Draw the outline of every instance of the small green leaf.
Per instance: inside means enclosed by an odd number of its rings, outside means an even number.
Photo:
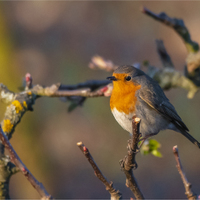
[[[160,143],[156,140],[154,139],[150,139],[149,141],[149,145],[152,150],[157,149],[161,147]]]
[[[162,157],[161,151],[160,153],[158,150],[154,150],[151,152],[154,156],[158,157]]]
[[[146,155],[150,154],[150,153],[157,157],[162,157],[162,155],[158,150],[158,148],[162,147],[161,146],[159,142],[154,139],[149,139],[151,140],[146,140],[142,146],[140,150],[141,154]]]

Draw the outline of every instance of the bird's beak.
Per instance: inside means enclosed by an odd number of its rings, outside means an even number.
[[[117,81],[117,78],[114,76],[111,76],[109,77],[106,78],[112,81]]]

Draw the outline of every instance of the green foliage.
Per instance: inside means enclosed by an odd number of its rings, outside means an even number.
[[[157,141],[154,139],[149,139],[151,140],[146,140],[140,150],[143,155],[147,155],[151,153],[153,155],[157,157],[162,157],[162,155],[160,151],[158,150],[161,146],[161,144]]]

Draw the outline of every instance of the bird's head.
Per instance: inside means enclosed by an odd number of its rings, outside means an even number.
[[[138,69],[133,66],[127,65],[126,65],[118,67],[113,73],[112,76],[106,78],[108,79],[112,81],[113,81],[114,89],[127,91],[132,89],[132,87],[138,85],[137,81],[137,77],[145,74],[144,73],[144,72]]]

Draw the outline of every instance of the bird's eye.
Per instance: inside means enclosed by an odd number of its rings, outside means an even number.
[[[126,81],[130,81],[131,80],[131,76],[129,76],[125,77],[125,79]]]

